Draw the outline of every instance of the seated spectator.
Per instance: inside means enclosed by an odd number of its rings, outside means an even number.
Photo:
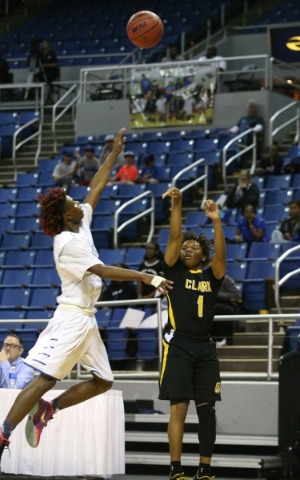
[[[177,44],[173,44],[172,46],[171,44],[167,51],[166,56],[162,58],[161,62],[169,62],[173,61],[176,62],[183,61],[184,59],[184,57],[178,53],[178,46]]]
[[[105,138],[105,143],[99,158],[100,166],[102,165],[108,156],[112,151],[114,143],[115,136],[113,135],[107,135]],[[119,166],[123,164],[124,162],[124,156],[122,151],[117,157],[115,162],[115,166]]]
[[[139,271],[150,274],[162,276],[164,268],[163,261],[163,255],[158,244],[153,242],[149,242],[145,248],[145,253],[144,260],[139,266]],[[138,282],[138,298],[153,298],[156,292],[156,288],[150,285],[146,285],[146,284],[142,282]]]
[[[0,49],[0,84],[4,84],[9,83],[9,65],[6,59],[4,58],[3,57],[3,52],[1,48]]]
[[[240,294],[233,279],[229,276],[225,275],[217,296],[217,299],[215,309],[215,315],[233,315],[237,314],[242,301]],[[211,335],[216,342],[217,347],[226,345],[227,343],[232,344],[232,340],[234,328],[234,320],[224,321],[220,321],[214,320],[212,326]]]
[[[87,146],[84,150],[85,155],[81,158],[79,151],[76,155],[77,157],[77,161],[75,165],[73,174],[75,178],[76,183],[80,185],[89,185],[94,176],[100,168],[99,161],[94,155],[95,150],[93,146]]]
[[[145,158],[144,163],[145,165],[142,170],[140,176],[139,176],[137,181],[140,183],[159,183],[164,180],[165,180],[165,173],[162,167],[158,165],[155,164],[155,159],[154,155],[150,154]]]
[[[120,182],[130,184],[135,184],[138,178],[139,174],[138,168],[134,165],[135,156],[133,152],[132,151],[128,151],[124,153],[125,164],[122,166],[120,168],[114,177],[110,178],[110,182]]]
[[[238,243],[245,242],[251,243],[252,242],[265,242],[265,231],[266,225],[264,219],[256,215],[256,211],[254,205],[245,205],[242,211],[242,215],[238,220],[235,234],[234,241]]]
[[[238,184],[231,188],[224,203],[223,210],[235,208],[243,208],[245,205],[250,204],[254,206],[257,206],[259,202],[259,190],[256,184],[251,182],[251,176],[249,170],[241,170],[238,179]],[[226,224],[225,219],[224,217],[224,221]]]
[[[260,167],[255,170],[255,175],[282,175],[283,158],[279,154],[279,147],[278,142],[274,141],[273,142],[269,149],[269,155],[262,157],[260,163]]]
[[[73,152],[70,150],[64,150],[63,155],[62,162],[56,165],[54,169],[52,174],[54,181],[57,186],[62,187],[67,189],[71,186],[73,178],[73,173],[75,166],[75,162],[73,162]]]
[[[155,111],[157,118],[158,121],[164,121],[166,120],[167,106],[167,100],[162,91],[159,95],[158,99],[155,102]]]
[[[249,129],[253,129],[257,134],[262,134],[264,127],[264,121],[262,117],[257,114],[257,103],[253,100],[249,100],[246,105],[247,109],[247,114],[238,121],[237,124],[230,129],[229,132],[237,134],[245,131]],[[248,145],[252,144],[253,139],[251,131],[247,136],[242,139],[242,144]]]
[[[117,281],[115,280],[110,282],[110,284],[102,291],[100,296],[99,301],[104,301],[125,300],[130,300],[137,299],[138,297],[137,289],[133,281]],[[116,263],[118,264],[113,264],[113,266],[126,269],[130,268],[124,263]]]
[[[300,241],[300,205],[299,201],[295,200],[291,200],[288,205],[289,205],[289,212],[290,216],[284,219],[281,224],[278,230],[273,230],[270,242],[275,243],[281,243],[289,241]]]
[[[227,67],[227,63],[224,59],[224,57],[218,55],[217,53],[217,49],[215,45],[209,45],[205,56],[203,56],[199,57],[198,61],[201,62],[205,62],[210,59],[213,60],[220,60],[217,62],[213,62],[216,66],[216,68],[222,71],[226,71]]]
[[[21,338],[17,335],[13,333],[9,333],[7,337],[4,340],[3,347],[0,353],[0,388],[9,388],[9,375],[11,367],[15,365],[16,373],[16,378],[15,389],[22,389],[26,387],[34,378],[34,372],[33,368],[24,363],[24,360],[21,356],[24,350],[23,347],[23,342]]]

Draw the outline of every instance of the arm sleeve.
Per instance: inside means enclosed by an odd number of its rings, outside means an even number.
[[[84,211],[84,217],[82,221],[84,222],[82,223],[87,223],[88,227],[90,225],[92,218],[93,213],[93,209],[91,205],[89,203],[85,203],[81,205]]]
[[[258,124],[254,126],[253,129],[254,132],[259,133],[263,131],[263,126],[262,124]]]
[[[73,239],[65,245],[59,257],[59,261],[61,266],[66,270],[74,277],[81,282],[87,270],[93,266],[98,264],[102,264],[99,259],[92,254],[92,252],[88,251],[86,243],[81,241],[78,239]]]
[[[54,169],[52,175],[54,177],[59,175],[60,164],[57,164]]]

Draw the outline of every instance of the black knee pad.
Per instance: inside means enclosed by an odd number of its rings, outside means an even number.
[[[199,421],[198,437],[200,444],[200,456],[211,457],[213,452],[214,445],[216,438],[216,427],[215,406],[215,402],[210,402],[196,408]]]

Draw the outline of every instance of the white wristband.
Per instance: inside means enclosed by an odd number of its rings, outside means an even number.
[[[158,288],[163,281],[165,281],[165,278],[164,278],[160,276],[154,276],[152,280],[151,281],[151,285],[152,285],[156,288]]]

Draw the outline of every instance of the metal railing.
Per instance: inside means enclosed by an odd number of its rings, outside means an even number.
[[[13,163],[14,173],[14,182],[17,178],[17,168],[16,155],[18,150],[24,145],[38,136],[38,143],[35,154],[35,159],[34,164],[35,168],[38,164],[38,161],[41,149],[42,131],[42,124],[40,119],[38,117],[34,119],[23,125],[14,132],[13,139],[12,159]],[[33,124],[38,123],[38,130],[28,137],[18,143],[17,144],[19,134],[31,125],[35,125]]]
[[[247,152],[252,150],[252,162],[250,170],[250,173],[253,174],[255,170],[256,165],[257,143],[257,139],[255,131],[251,128],[250,128],[230,140],[224,147],[222,153],[222,175],[224,186],[225,191],[228,192],[228,186],[227,182],[226,169],[234,160],[240,157]],[[234,144],[245,136],[252,132],[253,136],[253,143],[250,145],[242,149],[227,160],[226,161],[227,156],[227,152],[230,146]]]
[[[300,118],[300,105],[298,101],[294,101],[277,111],[270,119],[270,124],[269,122],[270,127],[269,138],[269,145],[271,146],[273,141],[273,137],[280,131],[287,126],[295,122],[296,126],[296,134],[294,140],[295,144],[299,142]],[[295,108],[296,110],[296,115],[291,118],[278,126],[278,127],[274,128],[274,123],[277,118],[283,113]]]
[[[201,203],[201,208],[204,208],[205,203],[207,199],[208,187],[208,165],[207,161],[203,158],[196,161],[190,165],[184,168],[175,175],[172,180],[171,185],[172,186],[176,186],[177,181],[183,174],[197,166],[203,163],[204,163],[204,174],[187,184],[179,190],[182,192],[199,183],[203,180],[204,180],[204,188],[203,197]]]
[[[60,98],[53,106],[52,111],[52,131],[54,144],[53,148],[55,152],[57,149],[56,126],[57,121],[72,107],[73,108],[77,102],[79,98],[79,94],[76,95],[76,92],[77,84],[73,84],[71,88],[61,97]],[[69,95],[71,95],[71,99],[70,101],[63,109],[59,114],[56,114],[57,109],[62,103]]]
[[[234,320],[239,321],[255,320],[261,322],[268,321],[268,342],[267,367],[265,372],[231,372],[221,373],[222,380],[266,380],[270,381],[278,379],[278,373],[273,371],[273,352],[274,322],[286,320],[296,320],[300,315],[296,313],[294,314],[265,314],[261,315],[253,314],[229,316],[215,316],[215,321],[230,321]],[[114,375],[115,379],[158,379],[159,375],[162,358],[162,321],[161,300],[158,298],[150,299],[114,301],[96,302],[96,307],[112,306],[116,307],[120,306],[129,305],[127,306],[146,304],[157,304],[158,333],[158,367],[157,371],[132,371],[116,372]],[[13,320],[9,319],[0,319],[0,325],[9,324],[11,328],[15,324],[25,324],[34,325],[36,323],[43,323],[47,324],[49,320],[43,319],[26,320],[22,319]],[[91,378],[91,374],[85,374],[81,373],[81,366],[77,363],[77,379],[82,379]]]
[[[275,302],[277,310],[281,313],[280,296],[280,287],[289,279],[293,276],[300,273],[300,268],[299,268],[288,273],[281,279],[279,279],[279,272],[280,266],[284,259],[294,252],[298,250],[299,250],[299,257],[300,255],[300,245],[296,245],[298,246],[293,247],[285,252],[276,260],[275,265],[275,286],[274,284],[275,292]],[[299,288],[300,290],[300,285]]]
[[[133,199],[129,200],[120,206],[116,211],[114,217],[114,237],[113,235],[114,248],[118,248],[119,239],[118,235],[125,227],[141,218],[146,215],[150,214],[150,228],[149,233],[147,239],[147,243],[151,241],[154,231],[155,219],[154,214],[155,216],[155,198],[153,192],[149,190],[147,190]],[[123,225],[118,226],[119,216],[122,211],[129,205],[134,203],[144,198],[150,196],[151,200],[151,206],[145,210],[135,215],[131,218],[122,224]]]
[[[35,111],[39,111],[42,123],[43,123],[44,107],[45,87],[45,83],[27,83],[23,83],[5,84],[0,84],[0,106],[1,110],[7,110],[11,111],[15,109],[16,110],[27,110],[31,109]],[[5,102],[1,101],[2,93],[3,91],[16,90],[24,91],[24,96],[30,89],[34,90],[34,100],[29,100],[22,98],[17,100],[17,106],[15,102],[13,106],[12,106],[10,101]]]

